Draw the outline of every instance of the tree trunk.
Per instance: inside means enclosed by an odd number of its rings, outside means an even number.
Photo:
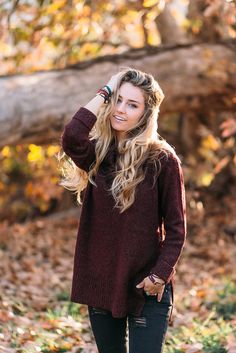
[[[111,75],[118,71],[119,67],[130,66],[152,73],[163,89],[165,98],[162,104],[160,114],[175,112],[183,112],[187,118],[188,112],[207,112],[212,109],[217,110],[232,111],[235,107],[236,72],[235,67],[235,54],[236,40],[231,40],[214,44],[194,43],[137,49],[118,55],[103,57],[81,63],[67,69],[47,72],[39,72],[28,75],[16,75],[0,78],[0,147],[7,144],[30,143],[42,144],[47,143],[59,143],[64,124],[68,121],[79,107],[86,104],[96,93],[98,89],[107,82]]]
[[[155,20],[158,30],[160,34],[162,44],[176,43],[180,44],[181,43],[186,43],[188,40],[186,35],[179,25],[177,23],[175,19],[171,13],[169,4],[167,3],[166,3],[164,8],[156,18]]]

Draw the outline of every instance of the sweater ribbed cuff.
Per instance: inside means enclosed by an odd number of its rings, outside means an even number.
[[[158,260],[158,262],[150,271],[150,273],[154,273],[155,274],[159,277],[165,281],[165,283],[169,283],[174,274],[175,274],[176,270],[166,262],[162,260]]]
[[[76,119],[80,121],[90,130],[91,130],[95,123],[97,119],[96,115],[86,108],[85,107],[81,107],[75,114],[73,117],[73,119]]]

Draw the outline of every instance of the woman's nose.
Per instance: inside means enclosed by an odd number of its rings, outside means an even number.
[[[125,102],[121,102],[117,104],[117,111],[120,112],[125,113]]]

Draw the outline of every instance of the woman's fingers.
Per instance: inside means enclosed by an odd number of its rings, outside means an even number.
[[[111,77],[107,84],[111,89],[113,92],[119,80],[122,75],[123,74],[119,72],[119,73],[116,74]]]
[[[151,295],[157,295],[157,301],[160,302],[162,298],[164,292],[165,286],[157,284],[155,285],[152,283],[148,277],[147,276],[144,280],[144,288],[145,292],[147,292]]]
[[[164,291],[164,285],[160,292],[157,293],[157,301],[160,302],[162,298]]]

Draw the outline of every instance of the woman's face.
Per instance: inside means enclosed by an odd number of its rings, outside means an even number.
[[[119,95],[114,114],[110,118],[112,128],[114,129],[118,140],[123,139],[126,135],[126,131],[131,129],[137,124],[144,112],[145,104],[144,96],[140,88],[137,87],[128,82],[124,82],[119,89],[118,93]]]

